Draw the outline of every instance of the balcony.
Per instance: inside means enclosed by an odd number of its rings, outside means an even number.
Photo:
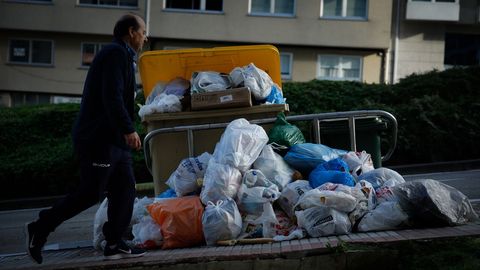
[[[459,0],[453,0],[450,2],[445,2],[445,0],[441,2],[436,2],[439,0],[431,0],[415,1],[410,0],[407,2],[406,15],[406,20],[415,20],[438,21],[442,21],[459,22],[460,12],[460,5]]]

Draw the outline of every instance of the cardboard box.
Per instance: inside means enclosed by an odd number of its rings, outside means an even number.
[[[218,109],[225,108],[252,107],[251,91],[246,87],[238,88],[230,89],[222,91],[218,91],[205,93],[200,93],[192,94],[191,99],[191,110],[197,110]]]

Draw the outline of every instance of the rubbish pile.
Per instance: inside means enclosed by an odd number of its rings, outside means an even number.
[[[159,82],[155,85],[145,101],[145,105],[140,106],[139,115],[141,118],[156,113],[168,113],[192,110],[232,107],[239,107],[252,106],[252,98],[254,104],[284,104],[285,100],[283,97],[281,88],[277,85],[265,71],[255,66],[253,62],[248,65],[243,67],[235,67],[229,74],[221,73],[214,71],[199,71],[193,72],[191,78],[187,78],[177,77],[167,82]]]
[[[132,221],[133,243],[142,247],[167,249],[206,245],[212,246],[225,244],[232,240],[247,239],[265,239],[276,241],[346,234],[353,232],[379,231],[418,227],[453,226],[467,223],[478,218],[466,196],[452,187],[431,179],[406,182],[400,174],[388,168],[374,168],[370,155],[364,151],[352,152],[331,148],[325,145],[306,143],[301,131],[295,126],[288,123],[282,113],[268,135],[262,127],[241,119],[234,120],[228,125],[212,153],[204,153],[197,157],[188,157],[181,161],[166,183],[171,188],[155,198],[136,199]],[[106,219],[107,198],[97,210],[94,227],[94,247],[102,247],[102,225]]]

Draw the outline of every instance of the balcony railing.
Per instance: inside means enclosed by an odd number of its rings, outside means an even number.
[[[429,1],[414,1],[410,0],[407,2],[406,13],[406,20],[417,20],[440,21],[446,21],[459,22],[460,12],[460,4],[459,0],[455,0],[455,2],[436,2],[435,0]]]

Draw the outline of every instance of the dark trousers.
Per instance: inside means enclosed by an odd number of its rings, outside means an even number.
[[[92,147],[77,144],[76,149],[80,164],[80,182],[78,188],[63,199],[57,202],[54,206],[39,213],[39,218],[36,223],[36,226],[39,231],[47,235],[62,223],[94,205],[106,195],[108,199],[108,220],[103,227],[103,232],[108,244],[112,245],[118,242],[130,223],[135,196],[135,182],[132,164],[132,159],[130,151],[111,145]]]

